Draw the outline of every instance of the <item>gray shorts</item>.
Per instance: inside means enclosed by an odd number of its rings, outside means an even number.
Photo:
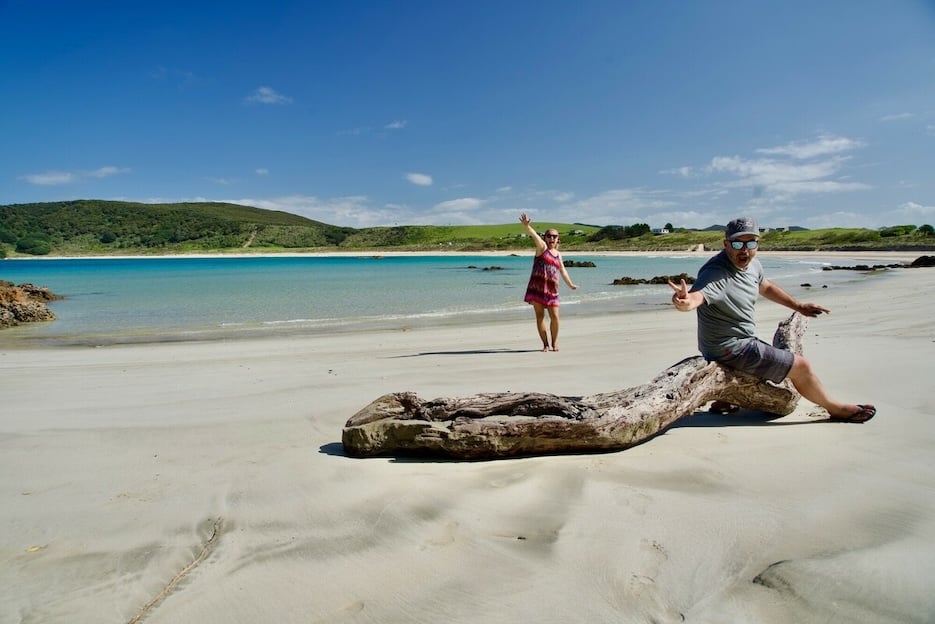
[[[758,339],[753,339],[746,343],[740,350],[717,359],[718,363],[730,368],[737,369],[777,383],[785,379],[792,367],[795,355],[790,351],[777,348]]]

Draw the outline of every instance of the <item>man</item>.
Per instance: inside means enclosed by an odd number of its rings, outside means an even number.
[[[830,397],[804,357],[772,346],[757,338],[754,316],[755,305],[759,295],[809,317],[815,317],[830,310],[812,303],[801,303],[765,277],[761,264],[756,258],[760,233],[756,221],[751,218],[739,218],[730,222],[725,229],[724,249],[702,266],[690,291],[683,279],[680,286],[668,281],[673,291],[672,302],[679,311],[697,311],[699,349],[706,360],[718,362],[726,367],[742,370],[777,383],[788,377],[796,389],[803,397],[827,410],[832,420],[861,423],[873,417],[876,412],[875,406],[843,403]],[[711,411],[721,411],[730,408],[729,404],[715,402]]]

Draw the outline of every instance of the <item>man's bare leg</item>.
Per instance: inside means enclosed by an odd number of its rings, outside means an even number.
[[[843,403],[835,400],[829,396],[822,383],[814,373],[808,360],[801,356],[796,355],[788,377],[798,392],[806,399],[826,409],[833,420],[852,420],[856,422],[863,422],[872,418],[875,413],[875,406]]]

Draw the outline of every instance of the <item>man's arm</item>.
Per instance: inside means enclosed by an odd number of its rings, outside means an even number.
[[[765,298],[775,303],[782,305],[808,317],[816,317],[823,313],[830,313],[830,310],[816,304],[810,303],[803,303],[798,301],[779,286],[769,280],[764,278],[759,287],[760,294]]]
[[[672,301],[677,310],[687,312],[695,309],[702,305],[705,301],[701,291],[689,291],[687,284],[682,278],[680,285],[676,285],[670,280],[667,282],[673,291]]]

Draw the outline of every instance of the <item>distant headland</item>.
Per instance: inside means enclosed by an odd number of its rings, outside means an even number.
[[[106,256],[235,253],[423,252],[491,252],[529,249],[532,243],[517,223],[486,225],[408,225],[360,228],[336,226],[292,214],[236,204],[212,202],[157,204],[90,199],[0,206],[0,258],[40,256]],[[715,224],[703,229],[682,228],[667,222],[664,227],[651,228],[649,224],[611,225],[542,222],[535,225],[540,229],[554,228],[561,233],[561,250],[579,252],[679,252],[721,249],[723,226]],[[935,231],[930,224],[898,225],[876,229],[854,228],[833,228],[810,230],[792,225],[765,229],[761,239],[765,251],[935,251]]]

